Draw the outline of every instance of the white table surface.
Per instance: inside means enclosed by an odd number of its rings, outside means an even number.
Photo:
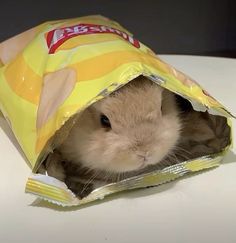
[[[156,242],[165,243],[174,242],[183,243],[187,242],[196,243],[236,243],[236,150],[229,153],[220,167],[213,170],[157,187],[119,194],[99,203],[95,203],[75,210],[65,210],[55,207],[51,207],[46,203],[36,203],[34,197],[24,193],[25,183],[30,171],[26,163],[15,145],[15,141],[4,120],[0,116],[0,239],[0,243],[22,242],[26,243],[49,242],[66,243],[79,242],[83,243],[90,242],[118,242],[122,243],[129,242]],[[236,114],[236,59],[171,55],[163,55],[161,58],[190,75],[206,88],[209,92]]]

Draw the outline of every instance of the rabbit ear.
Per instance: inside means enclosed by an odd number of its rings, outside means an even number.
[[[37,113],[37,129],[41,128],[48,120],[56,112],[59,107],[67,98],[71,93],[75,85],[76,81],[76,72],[74,69],[70,68],[65,68],[52,73],[50,73],[44,76],[43,86],[41,94],[40,101]]]

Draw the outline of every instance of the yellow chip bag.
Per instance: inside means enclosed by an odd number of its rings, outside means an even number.
[[[103,198],[107,195],[120,191],[157,185],[173,180],[188,173],[218,166],[222,158],[231,145],[230,120],[231,115],[223,105],[219,103],[190,78],[164,62],[157,57],[154,52],[136,39],[125,29],[116,22],[101,16],[88,16],[77,18],[47,22],[14,37],[0,44],[0,109],[4,115],[24,152],[31,166],[33,174],[27,179],[26,192],[34,194],[41,198],[63,206],[79,205]],[[189,101],[196,112],[211,114],[210,119],[212,124],[218,121],[215,117],[225,117],[223,121],[228,128],[228,142],[217,152],[171,165],[142,174],[104,185],[95,189],[84,198],[79,198],[67,187],[65,183],[45,174],[38,173],[41,165],[56,148],[59,142],[54,141],[62,141],[69,133],[76,121],[77,114],[79,114],[92,104],[115,91],[140,75],[144,76],[155,83]]]

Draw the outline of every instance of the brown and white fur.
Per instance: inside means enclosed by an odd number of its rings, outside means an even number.
[[[95,103],[83,112],[62,145],[49,155],[45,164],[47,173],[66,183],[70,189],[76,193],[81,198],[87,195],[94,187],[94,182],[100,182],[104,183],[116,181],[132,176],[137,175],[158,168],[181,161],[219,152],[230,143],[230,130],[226,118],[218,116],[213,116],[206,112],[197,112],[193,110],[191,104],[186,100],[178,96],[163,88],[144,77],[140,76],[107,97]],[[101,121],[101,116],[105,116],[105,125]]]
[[[85,197],[91,190],[95,186],[91,183],[96,181],[105,182],[109,182],[121,180],[127,177],[143,173],[162,164],[171,164],[179,162],[181,160],[194,158],[219,151],[229,143],[229,129],[226,123],[226,119],[221,117],[213,116],[207,113],[195,112],[191,107],[184,111],[180,111],[178,103],[174,94],[156,84],[144,77],[140,76],[107,97],[93,104],[82,113],[66,139],[63,143],[54,153],[49,155],[46,163],[46,169],[48,174],[55,177],[60,180],[65,181],[69,188],[75,192],[79,197]],[[101,121],[101,116],[105,117],[105,125]]]
[[[65,168],[72,166],[91,171],[101,171],[100,178],[101,180],[101,174],[121,174],[138,173],[149,166],[155,165],[166,159],[175,148],[180,137],[181,123],[179,116],[179,111],[176,103],[174,94],[156,84],[144,77],[140,76],[107,97],[93,104],[82,113],[66,139],[63,143],[57,150],[57,154],[51,155],[46,164],[48,174],[64,181],[69,178]],[[101,116],[105,116],[106,120],[109,124],[101,124]],[[58,153],[64,162],[63,165],[58,162]]]

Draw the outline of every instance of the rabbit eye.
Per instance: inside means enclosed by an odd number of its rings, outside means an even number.
[[[102,126],[105,128],[111,128],[111,125],[109,120],[108,117],[103,114],[100,116],[100,121]]]

